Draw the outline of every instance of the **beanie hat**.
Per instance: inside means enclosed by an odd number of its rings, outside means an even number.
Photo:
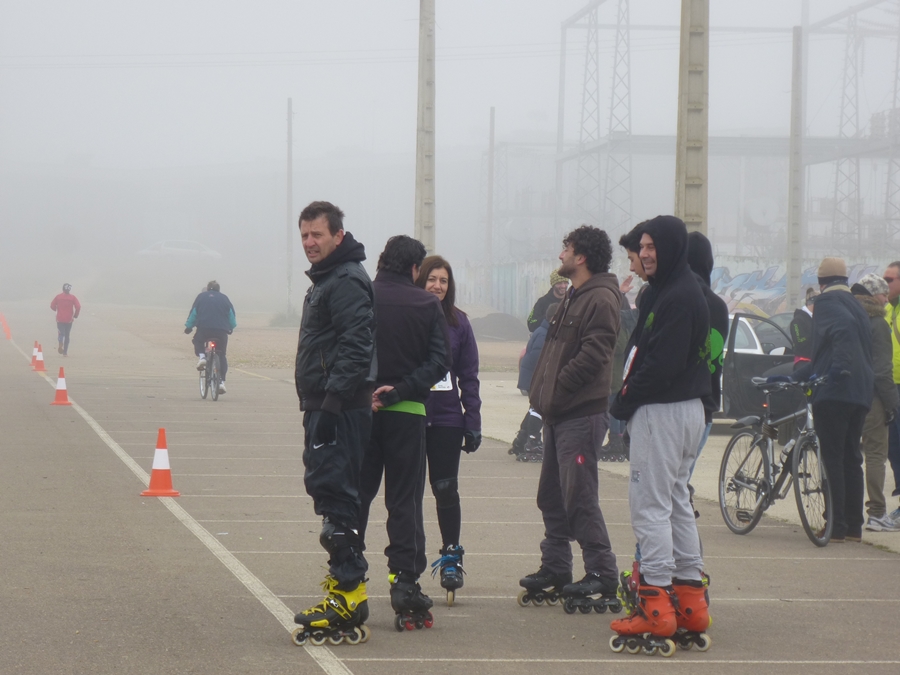
[[[551,287],[559,283],[568,283],[568,279],[559,275],[558,271],[555,270],[550,273],[550,279]]]
[[[822,260],[817,271],[817,275],[820,285],[824,285],[835,281],[842,280],[847,281],[848,275],[846,264],[843,259],[835,257],[827,257]]]
[[[865,288],[871,296],[880,294],[889,295],[889,289],[888,285],[881,276],[870,273],[859,279],[857,283]]]

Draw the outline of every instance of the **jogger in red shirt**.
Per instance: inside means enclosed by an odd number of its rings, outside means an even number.
[[[76,297],[70,293],[71,289],[71,284],[65,283],[62,288],[62,293],[57,295],[52,301],[50,305],[51,310],[58,312],[56,318],[58,330],[58,352],[66,357],[70,339],[70,333],[72,325],[74,319],[78,317],[81,309],[81,305]]]

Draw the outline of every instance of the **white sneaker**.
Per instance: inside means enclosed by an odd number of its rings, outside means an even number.
[[[218,394],[221,395],[226,393],[225,381],[219,383],[218,388]]]
[[[880,532],[896,532],[900,531],[900,525],[896,524],[889,516],[875,517],[870,516],[866,524],[865,529],[869,531]]]
[[[196,367],[198,371],[200,371],[205,370],[206,366],[206,360],[205,356],[201,356],[198,362]]]
[[[898,508],[888,514],[883,518],[891,521],[896,525],[900,525],[900,508]]]

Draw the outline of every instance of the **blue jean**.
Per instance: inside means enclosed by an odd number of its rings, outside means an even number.
[[[622,436],[626,430],[627,422],[625,421],[619,420],[609,415],[608,417],[610,437],[611,436],[615,435]],[[618,392],[610,395],[609,400],[609,406],[611,407],[617,395]]]

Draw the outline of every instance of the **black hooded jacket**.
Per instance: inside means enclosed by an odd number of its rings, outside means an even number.
[[[710,352],[709,357],[709,368],[711,376],[711,395],[702,397],[707,423],[712,422],[713,415],[719,408],[721,397],[721,376],[723,364],[725,340],[729,329],[728,305],[711,288],[711,275],[714,265],[714,260],[711,243],[701,232],[691,232],[688,236],[688,263],[699,283],[708,307],[710,328],[709,335]]]
[[[373,284],[361,263],[366,259],[364,246],[347,231],[340,245],[325,259],[311,266],[307,274],[313,283],[305,296],[295,364],[295,386],[304,411],[321,409],[336,413],[344,410],[370,407],[375,378],[375,317]]]
[[[652,238],[656,248],[657,266],[655,274],[649,278],[650,289],[642,300],[638,324],[630,340],[623,387],[616,398],[610,412],[616,419],[629,420],[642,405],[679,402],[711,395],[711,385],[709,365],[709,310],[699,283],[688,265],[688,233],[683,221],[672,216],[659,216],[641,226],[642,231]]]

